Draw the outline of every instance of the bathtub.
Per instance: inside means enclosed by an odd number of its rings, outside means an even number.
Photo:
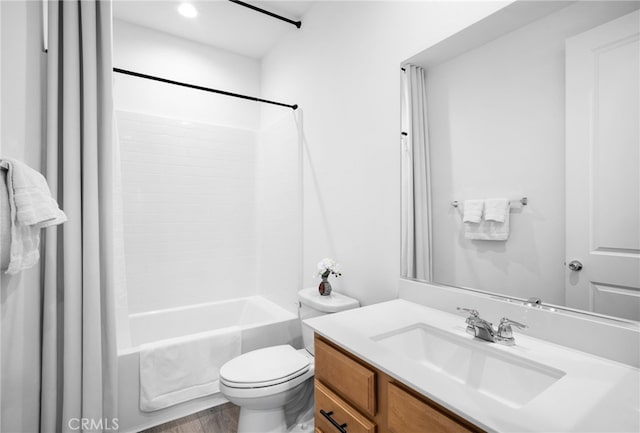
[[[221,329],[232,326],[241,326],[242,352],[279,344],[291,344],[295,347],[302,347],[300,324],[295,314],[260,296],[253,296],[223,301],[181,307],[129,315],[130,347],[121,348],[118,353],[119,413],[118,417],[119,431],[123,433],[135,432],[197,412],[227,402],[225,398],[219,393],[185,402],[171,407],[152,412],[143,412],[139,410],[139,348],[141,344],[189,335],[215,329]]]

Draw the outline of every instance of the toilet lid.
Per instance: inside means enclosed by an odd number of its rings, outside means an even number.
[[[285,382],[306,372],[310,367],[311,360],[289,345],[281,345],[255,350],[241,355],[225,363],[220,369],[220,379],[231,387],[250,387],[269,386]]]

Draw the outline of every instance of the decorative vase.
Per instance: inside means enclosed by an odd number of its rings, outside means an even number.
[[[322,276],[322,280],[319,285],[318,289],[321,296],[329,296],[331,292],[332,288],[328,280],[328,276]]]

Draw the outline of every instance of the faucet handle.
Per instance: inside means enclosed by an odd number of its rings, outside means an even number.
[[[477,310],[473,309],[464,308],[460,307],[455,308],[459,311],[464,311],[469,313],[471,317],[479,317],[479,313]]]
[[[527,329],[528,327],[529,326],[512,320],[508,318],[504,317],[505,318],[502,318],[500,323],[503,324],[508,325],[512,325],[517,327],[520,329]]]
[[[479,318],[479,314],[478,310],[459,307],[455,308],[459,311],[469,312],[469,315],[464,322],[467,324],[466,332],[471,335],[476,336],[476,330],[473,324],[482,319]]]
[[[498,336],[504,338],[512,338],[513,335],[511,325],[515,326],[520,329],[527,329],[528,327],[527,325],[514,321],[505,317],[501,319],[498,329]]]

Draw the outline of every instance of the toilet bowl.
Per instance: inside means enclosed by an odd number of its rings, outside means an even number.
[[[314,372],[313,358],[303,349],[299,351],[288,345],[283,345],[259,349],[242,355],[226,363],[220,370],[220,390],[227,399],[241,408],[238,432],[282,433],[287,431],[284,407],[291,402],[302,397],[311,385]]]
[[[220,390],[227,399],[241,408],[237,433],[285,433],[294,431],[299,433],[313,432],[313,382],[314,370],[313,347],[313,332],[302,323],[303,319],[324,314],[332,313],[358,307],[360,302],[352,298],[334,292],[329,296],[320,296],[316,288],[303,289],[298,293],[300,317],[305,348],[297,350],[290,345],[283,345],[268,347],[245,353],[225,363],[220,370]],[[309,419],[301,421],[297,413],[291,411],[309,414]],[[298,425],[293,425],[292,420],[296,420]]]

